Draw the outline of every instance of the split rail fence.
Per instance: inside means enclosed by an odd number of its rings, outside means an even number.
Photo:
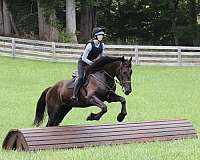
[[[133,57],[133,62],[138,65],[181,65],[185,66],[187,65],[196,66],[200,65],[200,47],[173,46],[153,46],[131,45],[106,45],[105,53],[109,56],[118,56]],[[22,39],[17,38],[7,37],[0,36],[0,56],[7,56],[15,58],[21,58],[37,60],[42,60],[54,62],[76,62],[80,56],[84,49],[84,44],[61,43],[41,41],[36,40]]]

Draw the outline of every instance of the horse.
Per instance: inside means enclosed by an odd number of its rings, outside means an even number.
[[[85,79],[84,83],[80,89],[78,95],[78,101],[72,101],[71,99],[73,91],[74,81],[75,83],[76,78],[69,80],[63,80],[59,81],[54,85],[45,89],[42,93],[37,103],[34,123],[32,124],[38,127],[43,122],[45,107],[46,106],[48,114],[48,121],[46,125],[47,127],[52,126],[58,126],[69,111],[74,107],[79,107],[83,108],[91,106],[97,106],[102,110],[98,113],[91,113],[87,118],[87,120],[99,120],[107,111],[107,105],[103,102],[107,101],[108,103],[115,102],[121,102],[122,107],[120,112],[117,117],[118,122],[122,122],[127,114],[126,107],[126,101],[124,97],[120,96],[115,93],[116,89],[116,81],[114,78],[116,77],[118,81],[121,86],[124,93],[128,96],[132,91],[131,84],[132,66],[131,62],[132,60],[132,56],[129,60],[122,57],[111,57],[105,56],[100,58],[87,68],[85,74]]]

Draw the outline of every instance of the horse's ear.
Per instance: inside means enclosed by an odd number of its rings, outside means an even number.
[[[122,64],[125,60],[124,56],[123,55],[122,58]]]
[[[132,61],[132,55],[131,58],[129,60],[130,64]]]

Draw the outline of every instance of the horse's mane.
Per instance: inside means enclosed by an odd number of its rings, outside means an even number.
[[[90,67],[89,65],[88,71],[89,73],[93,73],[97,71],[102,70],[105,65],[118,61],[122,61],[122,57],[113,57],[103,56],[101,57],[94,62]]]

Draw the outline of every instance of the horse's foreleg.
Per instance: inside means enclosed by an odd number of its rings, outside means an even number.
[[[95,114],[96,113],[91,113],[87,118],[87,120],[99,120],[103,115],[104,114],[107,112],[107,107],[100,99],[95,96],[92,96],[89,100],[89,101],[91,104],[96,106],[100,108],[101,110],[99,113]]]
[[[126,115],[127,115],[126,106],[126,102],[125,98],[118,95],[113,92],[113,93],[110,94],[108,100],[106,101],[110,103],[113,102],[121,102],[122,108],[121,107],[121,112],[118,114],[117,119],[119,122],[123,121]]]

